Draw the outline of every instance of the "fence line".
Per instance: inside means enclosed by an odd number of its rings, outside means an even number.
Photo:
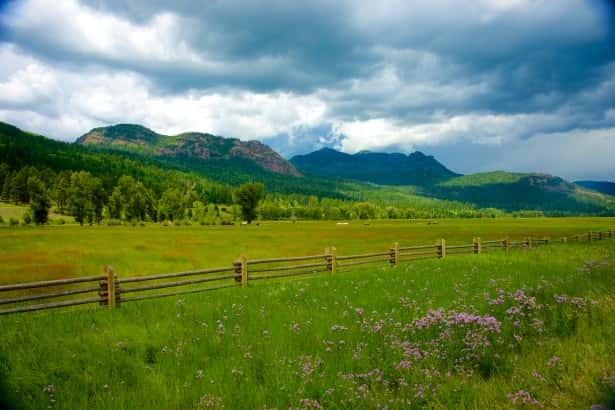
[[[562,237],[553,242],[550,237],[537,238],[527,237],[521,241],[512,241],[508,238],[483,241],[478,237],[473,238],[472,243],[447,245],[445,239],[438,239],[434,245],[401,246],[396,242],[386,251],[338,256],[335,247],[326,248],[324,254],[290,257],[252,259],[242,256],[230,266],[181,272],[132,277],[120,278],[110,266],[105,267],[103,275],[14,284],[0,286],[0,295],[8,293],[8,297],[0,299],[0,305],[18,305],[0,310],[1,315],[88,304],[96,304],[108,307],[119,307],[121,303],[201,292],[233,287],[246,287],[249,281],[281,278],[325,272],[335,274],[338,268],[347,268],[358,265],[387,262],[393,268],[403,262],[435,258],[444,258],[449,255],[476,254],[498,250],[507,251],[518,248],[530,249],[535,247],[548,245],[555,242],[564,244],[569,242],[592,241],[613,238],[615,232],[611,229],[607,231],[594,231]],[[56,291],[45,293],[18,293],[31,290],[62,287]],[[98,294],[80,299],[67,298],[67,296],[89,294]],[[37,304],[27,304],[27,302],[44,300],[52,298],[52,302]],[[172,288],[180,290],[158,293],[150,293],[153,291]],[[193,284],[214,283],[210,286],[194,288]],[[171,281],[169,280],[188,276],[188,279]],[[296,264],[302,261],[310,261],[310,263]],[[126,297],[125,294],[137,294]]]

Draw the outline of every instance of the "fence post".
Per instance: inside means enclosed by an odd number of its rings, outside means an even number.
[[[612,238],[613,233],[612,229],[609,229],[608,234],[609,238]]]
[[[525,242],[527,250],[528,248],[529,250],[532,246],[532,244],[531,237],[527,237]]]
[[[509,245],[509,241],[508,237],[502,240],[502,248],[504,251],[508,251]]]
[[[567,243],[567,239],[569,239],[565,236],[561,238],[562,243]]]
[[[336,268],[337,264],[336,259],[336,247],[327,247],[325,250],[326,257],[327,263],[327,269],[329,273],[334,274],[336,273]]]
[[[589,231],[588,236],[588,240],[590,243],[593,239],[593,232],[591,231]]]
[[[598,240],[602,240],[603,238],[603,233],[604,232],[600,231],[598,233]]]
[[[438,258],[444,258],[446,255],[446,248],[445,241],[444,239],[440,239],[440,240],[436,242],[436,253]]]
[[[241,262],[241,285],[242,287],[246,287],[248,282],[248,261],[246,256],[242,255],[240,258]]]
[[[482,251],[482,245],[480,237],[477,237],[473,238],[473,253],[476,254],[480,254]]]
[[[116,299],[116,277],[113,268],[110,266],[106,266],[105,269],[106,278],[107,304],[108,307],[111,308],[115,307]]]
[[[550,236],[546,236],[545,239],[545,245],[549,245],[550,241]]]
[[[397,266],[399,263],[399,244],[400,243],[396,242],[393,245],[393,247],[389,249],[390,253],[390,263],[392,267]]]

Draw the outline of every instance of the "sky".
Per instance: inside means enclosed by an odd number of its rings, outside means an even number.
[[[550,173],[572,180],[584,179],[615,180],[615,7],[612,2],[593,0],[479,0],[464,2],[456,0],[403,1],[393,0],[280,1],[232,0],[187,1],[137,0],[0,0],[0,120],[59,140],[72,141],[94,127],[123,123],[138,123],[164,134],[196,131],[265,142],[287,157],[329,147],[352,153],[364,150],[409,153],[418,149],[434,156],[456,172],[467,173],[495,170]]]

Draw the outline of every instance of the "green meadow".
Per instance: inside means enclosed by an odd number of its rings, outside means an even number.
[[[5,406],[13,404],[15,408],[102,409],[153,408],[182,409],[229,408],[255,409],[456,408],[543,408],[588,409],[593,405],[607,405],[615,393],[615,239],[598,242],[547,246],[534,249],[458,256],[402,264],[396,268],[373,266],[332,275],[324,273],[298,280],[262,281],[240,288],[126,304],[117,309],[79,308],[0,317],[0,371],[3,375]],[[135,255],[133,235],[161,242],[165,234],[168,242],[200,235],[196,229],[168,230],[147,227],[139,229],[59,230],[58,238],[78,231],[82,243],[94,245],[102,233],[127,245],[126,253]],[[411,241],[430,240],[445,227],[423,226],[423,230],[434,229],[433,235],[403,234],[411,227],[375,227],[384,246],[395,236]],[[243,234],[245,243],[253,244],[268,233],[266,225]],[[460,240],[473,231],[460,223],[454,237]],[[262,253],[287,253],[304,249],[282,246]],[[343,242],[350,249],[361,249],[361,236]],[[310,245],[310,236],[304,235],[306,249],[320,250],[321,242]],[[21,238],[47,239],[24,229]],[[214,250],[192,244],[191,252],[198,255],[197,247],[213,254]],[[55,248],[69,244],[68,238],[56,241]],[[311,229],[322,232],[326,227],[314,224]],[[495,224],[486,233],[499,234]],[[175,267],[155,262],[160,269]],[[355,235],[369,228],[356,228]],[[213,233],[201,230],[203,237]]]
[[[142,226],[93,226],[63,225],[12,227],[0,225],[0,284],[100,274],[105,265],[111,265],[120,277],[162,273],[199,268],[228,266],[243,253],[250,258],[292,256],[319,254],[328,246],[336,246],[339,255],[386,250],[396,241],[403,245],[435,243],[438,238],[445,238],[449,244],[460,243],[471,243],[473,237],[478,236],[484,239],[500,239],[508,236],[512,239],[521,239],[527,236],[541,237],[549,235],[554,238],[579,232],[615,228],[615,218],[496,218],[492,219],[454,219],[387,221],[351,221],[345,226],[332,221],[266,222],[244,226],[163,226],[159,224],[146,224]]]
[[[393,268],[384,263],[306,277],[252,282],[246,287],[122,304],[119,308],[79,307],[0,316],[0,408],[117,409],[140,408],[196,409],[215,408],[275,409],[436,408],[553,408],[576,409],[612,403],[615,389],[615,238],[601,241],[549,245],[528,250],[494,251],[479,255],[450,255],[443,259],[408,262]],[[340,255],[387,249],[395,240],[403,245],[432,243],[444,237],[448,244],[469,243],[475,235],[485,239],[560,236],[614,227],[614,218],[500,218],[467,220],[353,221],[346,225],[329,222],[263,222],[247,226],[86,226],[68,225],[0,227],[0,283],[10,283],[97,274],[105,264],[112,264],[120,277],[228,265],[242,253],[253,258],[320,254],[326,246],[336,246]]]

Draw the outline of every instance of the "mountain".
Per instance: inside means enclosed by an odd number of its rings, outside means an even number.
[[[299,170],[307,174],[358,180],[392,186],[409,186],[414,194],[419,196],[467,203],[482,208],[495,208],[511,212],[530,210],[540,210],[550,215],[593,214],[600,215],[611,214],[615,208],[615,201],[611,197],[581,188],[559,177],[545,174],[529,173],[515,173],[499,171],[462,175],[452,172],[434,158],[418,152],[409,155],[363,152],[352,155],[342,153],[332,149],[326,148],[305,155],[294,156],[291,161]]]
[[[233,138],[226,138],[205,133],[189,132],[171,136],[159,134],[143,126],[131,124],[119,124],[111,126],[96,128],[83,135],[76,140],[76,144],[101,147],[159,157],[179,158],[196,160],[225,162],[237,159],[251,161],[266,171],[299,177],[301,173],[290,163],[269,147],[257,141],[243,141]]]
[[[16,170],[25,166],[34,166],[40,169],[49,168],[55,171],[87,171],[102,178],[106,188],[113,187],[121,175],[130,175],[143,182],[158,194],[167,188],[179,186],[191,181],[199,180],[208,185],[223,186],[230,189],[246,182],[262,182],[268,192],[287,194],[314,195],[320,197],[341,198],[345,196],[338,191],[338,182],[301,176],[296,176],[269,171],[253,161],[234,156],[227,160],[215,160],[205,161],[195,156],[174,156],[152,155],[145,149],[138,150],[138,145],[125,149],[117,149],[114,145],[74,143],[61,142],[32,133],[23,131],[11,124],[0,122],[0,162],[8,165],[10,169]],[[157,138],[157,133],[147,133],[143,127],[136,127],[139,132],[131,134],[132,142]]]
[[[399,153],[379,153],[364,151],[351,155],[328,148],[324,148],[309,154],[294,156],[291,161],[299,170],[307,174],[330,177],[335,177],[370,182],[385,185],[416,185],[420,186],[429,185],[458,175],[445,167],[432,156],[427,156],[417,151],[407,155]]]
[[[346,161],[351,157],[354,174],[360,174],[361,168],[370,169],[386,183],[397,182],[394,168],[382,158],[405,163],[414,161],[414,168],[408,167],[401,172],[405,179],[417,184],[390,185],[344,179],[350,172],[334,174],[328,161],[322,161],[323,168],[328,168],[332,177],[323,176],[283,174],[266,169],[255,161],[230,154],[235,141],[218,137],[212,139],[215,143],[206,146],[209,159],[203,159],[204,151],[189,149],[190,133],[174,137],[164,136],[139,126],[116,127],[108,127],[81,137],[79,143],[65,143],[21,130],[9,124],[0,122],[0,164],[7,164],[9,170],[15,171],[26,166],[33,166],[39,169],[87,171],[103,179],[104,188],[110,193],[121,175],[130,175],[142,182],[158,196],[168,188],[198,184],[215,196],[229,201],[233,188],[248,181],[263,182],[268,193],[287,195],[290,201],[297,201],[300,196],[351,200],[360,202],[367,201],[378,206],[409,210],[411,217],[470,216],[493,214],[490,209],[478,212],[478,208],[495,208],[506,211],[541,211],[548,215],[615,215],[615,198],[568,182],[556,176],[540,174],[522,174],[499,171],[460,176],[450,171],[434,159],[419,153],[409,155],[393,154],[361,153],[350,156],[331,150],[320,150],[318,156],[327,158],[329,162]],[[366,158],[371,168],[362,165],[360,160]],[[199,145],[203,140],[203,134],[198,134]],[[424,170],[417,164],[427,164]],[[224,148],[225,143],[232,147]]]
[[[608,195],[615,196],[615,182],[603,181],[594,181],[587,180],[583,181],[575,181],[574,183],[585,188],[593,190]]]

